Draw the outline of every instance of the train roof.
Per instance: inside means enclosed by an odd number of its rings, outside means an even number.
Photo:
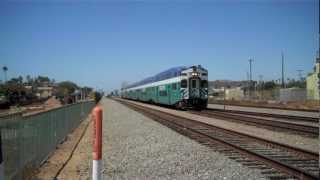
[[[146,84],[163,80],[175,77],[180,76],[181,72],[189,68],[185,66],[177,66],[179,67],[174,67],[162,72],[161,72],[154,76],[146,78],[138,82],[132,84],[126,87],[127,88],[131,88],[139,86]]]

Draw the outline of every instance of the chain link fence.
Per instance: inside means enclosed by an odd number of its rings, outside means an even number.
[[[76,128],[80,123],[80,122],[86,118],[95,104],[93,101],[87,101],[65,106],[25,117],[20,113],[4,116],[6,117],[0,117],[0,129],[2,141],[3,158],[5,170],[5,176],[7,180],[16,179],[24,179],[24,176],[28,174],[32,170],[40,166],[56,148],[58,144],[62,142],[70,132]]]

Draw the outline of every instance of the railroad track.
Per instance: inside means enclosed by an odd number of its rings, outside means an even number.
[[[269,129],[283,131],[283,130],[312,137],[318,137],[319,135],[319,129],[318,124],[314,123],[310,123],[308,120],[304,125],[303,122],[291,122],[287,120],[283,120],[276,118],[276,119],[268,117],[263,116],[261,117],[251,115],[247,115],[243,113],[231,113],[228,111],[225,112],[212,110],[208,109],[210,110],[198,111],[190,111],[190,114],[191,113],[207,117],[216,118],[234,122],[238,122],[256,126],[260,127],[264,127]]]
[[[248,167],[260,169],[262,173],[266,175],[269,179],[319,179],[319,166],[318,162],[319,156],[317,153],[311,152],[297,148],[271,141],[229,130],[217,127],[189,119],[166,113],[129,102],[125,101],[119,101],[123,104],[136,111],[141,113],[150,118],[176,131],[177,132],[208,146],[217,151],[226,155],[230,158]]]
[[[319,121],[320,115],[319,118],[309,117],[297,116],[289,115],[273,114],[269,113],[253,112],[246,111],[234,110],[215,109],[210,109],[212,108],[208,109],[207,110],[219,112],[223,112],[230,113],[239,114],[248,115],[264,117],[269,117],[273,118],[284,119],[293,121],[308,122],[315,123],[319,123]]]

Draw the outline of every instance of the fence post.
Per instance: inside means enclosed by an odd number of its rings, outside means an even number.
[[[2,141],[1,132],[1,128],[0,131],[0,179],[5,179],[4,174],[4,165],[2,151],[3,153],[2,148]]]
[[[93,110],[93,124],[94,122],[93,131],[93,164],[92,169],[93,167],[92,174],[92,179],[95,180],[102,180],[102,156],[102,119],[103,117],[102,112],[102,108],[98,106],[96,106]]]

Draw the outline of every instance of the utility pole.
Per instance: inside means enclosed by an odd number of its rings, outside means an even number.
[[[260,92],[259,95],[260,93],[260,98],[262,101],[263,97],[263,75],[259,75],[259,83],[260,89],[259,87]]]
[[[284,55],[282,51],[282,88],[285,88],[285,82],[284,77],[285,79],[284,74]]]
[[[251,88],[252,90],[252,65],[253,59],[249,59],[250,72],[249,77],[249,95],[250,99],[252,95]]]
[[[250,83],[252,80],[252,63],[253,59],[249,59],[250,71]]]

